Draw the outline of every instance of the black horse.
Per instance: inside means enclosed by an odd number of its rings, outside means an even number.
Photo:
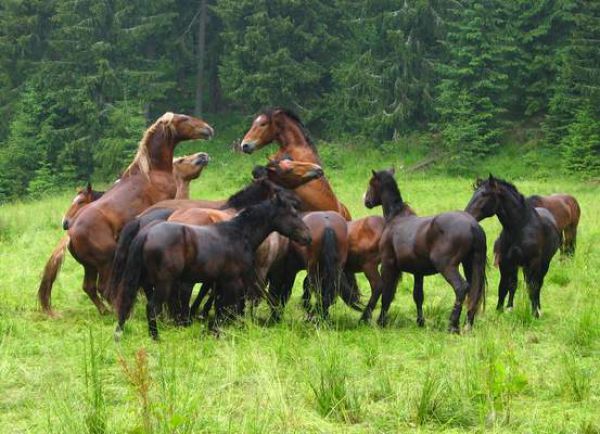
[[[256,249],[271,232],[276,231],[303,245],[311,243],[309,231],[298,214],[293,203],[277,194],[274,198],[249,207],[231,220],[207,226],[195,226],[170,222],[160,222],[141,232],[134,238],[116,298],[118,322],[116,333],[118,337],[133,306],[139,286],[152,286],[147,306],[147,317],[150,334],[154,339],[158,338],[156,319],[160,307],[171,294],[180,290],[180,282],[214,282],[216,291],[217,317],[222,318],[226,308],[242,313],[245,294],[254,287],[254,263]]]
[[[372,208],[382,204],[385,221],[385,226],[380,240],[381,268],[381,282],[372,294],[368,305],[363,314],[362,320],[368,321],[380,295],[382,296],[382,307],[378,323],[383,326],[386,321],[386,315],[395,294],[397,283],[403,271],[414,274],[413,298],[417,308],[417,322],[420,327],[424,325],[422,306],[423,302],[423,280],[424,276],[440,273],[455,291],[455,303],[450,318],[449,332],[458,332],[460,315],[464,301],[468,296],[468,325],[472,326],[475,315],[481,302],[485,300],[486,276],[486,239],[485,232],[473,217],[463,212],[449,212],[427,217],[418,217],[402,199],[392,170],[374,171],[364,200],[366,208]],[[459,274],[459,265],[462,264],[466,279]]]
[[[552,214],[546,208],[534,208],[519,192],[514,185],[490,175],[487,180],[478,180],[474,186],[475,192],[465,210],[479,221],[496,214],[503,228],[495,247],[498,252],[498,260],[501,276],[497,309],[503,309],[506,295],[509,294],[508,308],[512,308],[518,281],[517,275],[518,267],[523,267],[525,280],[528,288],[534,316],[539,317],[541,307],[540,300],[541,289],[552,258],[561,244],[561,236]]]

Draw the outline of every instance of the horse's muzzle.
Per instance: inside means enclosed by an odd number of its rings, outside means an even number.
[[[211,127],[207,125],[201,129],[201,133],[204,139],[210,139],[214,137],[215,133],[214,129]]]
[[[255,147],[254,144],[250,143],[243,143],[242,142],[241,147],[242,152],[249,154],[251,154],[254,150]]]
[[[64,219],[63,218],[62,223],[63,230],[68,230],[69,228],[69,221],[68,219]]]

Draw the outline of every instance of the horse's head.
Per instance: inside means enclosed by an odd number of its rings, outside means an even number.
[[[271,220],[274,224],[276,231],[285,236],[302,245],[309,245],[312,240],[309,229],[301,218],[296,206],[296,202],[282,194],[278,193],[271,199],[272,209],[272,218]]]
[[[472,197],[465,209],[466,212],[472,215],[475,219],[479,221],[489,217],[497,213],[500,202],[500,186],[497,179],[490,174],[487,180],[477,179],[474,185],[474,192]]]
[[[203,170],[208,164],[210,160],[209,155],[203,152],[200,152],[192,155],[175,158],[173,161],[173,173],[176,178],[188,182],[198,178]]]
[[[369,181],[369,185],[367,190],[364,196],[364,203],[366,207],[370,209],[380,205],[382,205],[382,185],[391,178],[392,180],[396,171],[392,168],[378,171],[372,170],[372,175]]]
[[[211,139],[214,135],[214,129],[207,123],[204,120],[183,114],[176,114],[168,112],[163,115],[167,127],[169,127],[174,134],[175,138],[180,141],[198,139]]]
[[[289,189],[295,189],[315,179],[322,177],[324,173],[321,167],[315,163],[295,161],[289,158],[277,160],[270,160],[266,166],[256,166],[252,173],[256,177],[264,176],[276,184]]]
[[[70,206],[64,215],[62,221],[62,226],[64,230],[68,230],[71,224],[73,219],[80,210],[86,205],[92,202],[97,199],[96,195],[92,188],[91,183],[88,182],[87,186],[85,188],[79,189]]]
[[[299,117],[289,109],[281,108],[273,108],[262,111],[254,120],[250,129],[245,135],[241,142],[240,147],[243,152],[249,154],[265,146],[274,141],[279,140],[288,120],[293,120],[303,129],[303,125]]]

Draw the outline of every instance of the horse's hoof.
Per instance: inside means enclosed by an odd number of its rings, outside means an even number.
[[[463,332],[468,333],[472,331],[472,325],[468,323],[466,323],[463,328]]]
[[[119,328],[117,328],[114,333],[114,338],[115,342],[119,343],[121,339],[123,334],[123,330]]]
[[[512,313],[513,311],[513,306],[510,306],[506,308],[506,310],[508,313]]]
[[[424,318],[417,318],[416,322],[417,322],[418,327],[423,327],[425,326],[425,322]]]
[[[451,326],[448,327],[448,332],[452,334],[460,334],[460,330],[459,327],[451,325]]]
[[[388,322],[387,319],[385,319],[379,318],[377,322],[378,326],[381,327],[386,327]]]

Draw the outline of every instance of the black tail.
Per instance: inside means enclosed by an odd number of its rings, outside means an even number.
[[[341,272],[338,266],[339,256],[335,231],[328,227],[324,232],[319,258],[318,281],[320,285],[321,295],[321,302],[325,310],[333,303],[337,291],[339,287]]]
[[[129,222],[124,226],[119,236],[118,242],[113,261],[109,286],[108,293],[111,302],[116,303],[117,289],[119,283],[122,279],[124,270],[127,262],[129,249],[132,240],[139,234],[140,230],[149,224],[156,221],[165,221],[174,211],[170,209],[156,209]]]
[[[137,235],[141,228],[141,223],[139,218],[135,218],[124,226],[119,236],[117,246],[113,260],[108,294],[111,301],[115,304],[119,282],[121,282],[127,261],[129,248],[132,241]]]
[[[121,280],[116,284],[117,292],[115,298],[115,302],[119,325],[120,329],[129,315],[133,306],[141,281],[144,263],[143,260],[143,250],[149,231],[143,231],[133,239],[129,248],[127,261],[123,271]]]
[[[468,305],[468,311],[476,313],[481,304],[485,310],[485,294],[487,285],[486,270],[488,266],[487,259],[487,253],[486,236],[484,231],[479,224],[474,224],[471,229],[473,237],[473,243],[471,257],[471,281],[469,282]]]

